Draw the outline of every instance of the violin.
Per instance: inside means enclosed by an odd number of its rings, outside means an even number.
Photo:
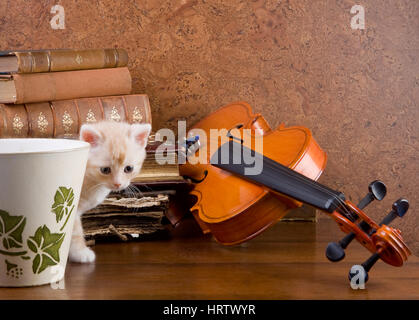
[[[397,217],[403,217],[409,208],[407,199],[400,199],[395,202],[391,212],[378,224],[362,210],[374,200],[382,200],[386,194],[386,187],[379,179],[370,183],[368,194],[356,205],[346,199],[343,193],[332,189],[317,182],[326,165],[327,155],[319,146],[307,128],[297,126],[286,128],[282,123],[277,129],[271,129],[264,118],[259,114],[253,114],[251,106],[244,102],[237,102],[220,108],[199,122],[189,131],[189,135],[200,137],[199,147],[188,150],[188,162],[180,167],[181,174],[191,179],[194,183],[194,188],[190,193],[197,200],[190,210],[205,233],[211,233],[218,242],[227,245],[234,245],[251,239],[282,218],[288,211],[305,203],[323,211],[335,220],[341,230],[347,234],[341,241],[329,243],[326,249],[326,257],[333,262],[342,260],[345,256],[345,250],[354,238],[372,253],[371,257],[359,266],[366,282],[368,278],[368,272],[379,259],[393,266],[402,266],[411,253],[404,241],[400,231],[388,225]],[[353,278],[359,269],[350,268],[349,279]]]
[[[271,191],[268,187],[247,181],[210,164],[211,155],[223,144],[229,141],[232,134],[237,136],[242,132],[248,133],[243,138],[243,143],[249,146],[258,144],[262,144],[264,154],[312,179],[317,180],[321,174],[326,164],[326,154],[318,145],[307,128],[301,127],[285,128],[282,124],[278,129],[272,130],[260,114],[253,114],[251,107],[246,103],[241,102],[228,105],[219,109],[196,124],[187,132],[191,136],[199,136],[199,147],[192,156],[188,156],[188,162],[180,167],[180,173],[195,182],[194,189],[190,194],[196,198],[196,203],[190,210],[205,233],[211,233],[216,240],[225,245],[234,245],[251,239],[282,218],[289,211],[302,205],[300,201]],[[188,148],[190,154],[193,148]],[[214,136],[216,130],[219,134]]]

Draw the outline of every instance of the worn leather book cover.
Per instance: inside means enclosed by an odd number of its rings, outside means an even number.
[[[151,123],[151,114],[148,96],[143,94],[136,94],[136,95],[87,98],[55,101],[38,103],[18,104],[0,104],[0,138],[27,137],[34,137],[45,138],[45,137],[66,138],[77,137],[82,124],[87,123],[93,123],[104,119],[116,121],[126,121],[130,123]]]
[[[110,49],[87,49],[83,50],[67,49],[41,50],[15,51],[8,51],[0,52],[0,72],[7,73],[29,73],[52,72],[78,70],[93,69],[114,68],[127,66],[128,60],[128,54],[124,49],[112,48]]]
[[[26,110],[25,105],[12,105],[12,107],[0,104],[0,138],[10,137],[17,138],[25,138],[29,136],[29,132],[28,115]]]
[[[131,91],[132,83],[129,71],[126,67],[119,68],[97,69],[88,70],[70,71],[44,73],[0,75],[0,103],[13,103],[17,104],[61,100],[89,97],[106,96],[129,94]]]
[[[54,118],[50,104],[47,102],[42,102],[40,103],[34,103],[25,105],[28,117],[28,122],[29,128],[28,137],[35,138],[35,137],[42,138],[52,137],[54,130]]]

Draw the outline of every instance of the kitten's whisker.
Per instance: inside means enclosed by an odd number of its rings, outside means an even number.
[[[135,197],[135,193],[131,186],[132,185],[129,185],[126,190],[127,190],[127,191],[130,195],[131,198]]]
[[[135,196],[135,195],[132,191],[129,185],[125,190],[128,197],[130,198],[134,198]]]
[[[141,190],[136,186],[135,185],[131,185],[131,187],[134,191],[136,194],[136,198],[139,199],[143,197],[145,197],[145,196]],[[136,207],[134,211],[135,213],[136,211],[136,213],[141,211],[141,207]]]
[[[128,187],[124,190],[129,198],[136,198],[136,194],[133,191],[132,185],[128,185]],[[134,213],[136,213],[138,209],[139,208],[135,207],[131,209]]]
[[[134,185],[130,185],[131,190],[135,191],[134,192],[142,197],[144,196],[140,189],[138,187]]]

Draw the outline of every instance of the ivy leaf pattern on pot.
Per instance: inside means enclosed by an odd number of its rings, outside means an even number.
[[[26,223],[26,217],[22,216],[15,216],[11,215],[6,211],[0,209],[0,254],[12,256],[17,256],[26,254],[27,251],[22,251],[22,233],[25,227]]]
[[[16,264],[10,262],[6,259],[5,261],[6,265],[6,270],[7,268],[6,274],[7,276],[18,279],[23,275],[23,269],[21,268]]]
[[[75,206],[73,205],[74,199],[74,193],[72,187],[68,188],[61,186],[56,192],[54,198],[54,203],[52,206],[52,211],[56,216],[56,222],[60,222],[65,216],[66,218],[65,222],[59,231],[62,231],[67,223],[70,216]]]
[[[57,265],[60,261],[59,250],[65,237],[65,233],[51,233],[47,226],[45,225],[36,229],[35,235],[30,237],[27,241],[28,246],[30,250],[36,254],[33,260],[32,269],[35,274],[40,273],[50,266]]]

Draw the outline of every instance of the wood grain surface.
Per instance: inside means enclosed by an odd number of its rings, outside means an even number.
[[[53,30],[50,25],[52,5],[58,4],[56,0],[2,0],[0,4],[0,49],[76,48],[121,47],[128,50],[134,92],[149,94],[151,103],[154,128],[166,127],[175,128],[177,119],[186,119],[190,126],[215,109],[233,101],[245,100],[265,116],[273,127],[283,122],[289,125],[301,125],[310,128],[319,144],[328,153],[328,163],[321,181],[333,188],[337,188],[356,200],[363,196],[369,182],[376,179],[382,179],[389,187],[389,196],[380,203],[372,205],[368,210],[377,220],[389,210],[392,202],[402,195],[411,201],[411,212],[399,224],[419,254],[419,233],[417,229],[417,204],[419,199],[416,182],[418,175],[419,121],[419,0],[285,0],[281,1],[269,0],[206,0],[78,1],[62,0],[58,2],[65,8],[65,30]],[[365,7],[365,30],[352,30],[350,25],[353,15],[349,12],[356,3]]]
[[[347,279],[348,270],[352,265],[363,262],[369,255],[357,242],[350,245],[345,261],[334,264],[326,260],[324,253],[328,241],[337,240],[342,236],[331,219],[316,223],[286,222],[277,224],[262,235],[242,245],[234,247],[221,246],[209,237],[200,235],[198,228],[192,220],[187,221],[166,240],[132,243],[97,244],[94,248],[97,255],[97,262],[91,265],[69,264],[66,272],[65,289],[52,289],[49,285],[30,288],[0,288],[0,299],[419,299],[419,259],[413,256],[404,268],[394,268],[379,261],[370,274],[370,279],[365,290],[352,290]]]

